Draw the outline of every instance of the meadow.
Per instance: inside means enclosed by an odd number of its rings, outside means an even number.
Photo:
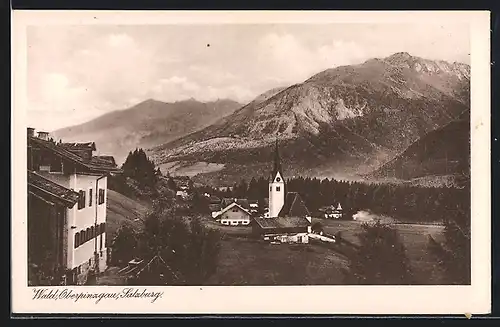
[[[333,248],[313,244],[301,245],[289,245],[285,244],[273,245],[251,237],[251,227],[241,227],[221,226],[207,218],[205,222],[206,227],[218,228],[224,236],[222,241],[218,268],[216,274],[209,280],[208,284],[213,285],[340,285],[344,283],[342,269],[348,269],[348,260]],[[427,250],[428,234],[438,241],[443,241],[443,227],[434,225],[394,224],[406,249],[417,283],[424,285],[440,284],[442,276],[437,266],[437,260]],[[343,221],[313,218],[313,223],[320,221],[327,233],[334,234],[340,231],[343,238],[354,244],[359,244],[357,234],[361,232],[361,222],[351,221]]]

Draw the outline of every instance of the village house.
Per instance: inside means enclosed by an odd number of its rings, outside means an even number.
[[[223,198],[219,204],[210,204],[209,207],[212,212],[212,217],[217,221],[225,225],[235,226],[242,225],[249,225],[252,215],[249,202],[247,199],[235,198]]]
[[[324,217],[328,219],[338,219],[342,218],[343,212],[343,211],[342,207],[340,203],[338,203],[337,206],[333,205],[322,208],[321,207],[321,211],[324,213]]]
[[[238,226],[239,225],[249,225],[251,220],[251,215],[250,211],[238,203],[237,202],[233,202],[227,206],[219,212],[212,213],[213,218],[218,222],[224,225]]]
[[[107,176],[121,172],[111,156],[94,156],[92,152],[96,150],[94,143],[57,143],[48,139],[48,133],[41,132],[35,137],[33,128],[28,128],[28,238],[29,262],[33,267],[50,266],[49,270],[56,274],[64,272],[63,283],[74,284],[84,284],[90,270],[103,271],[107,268],[106,227]]]
[[[294,192],[288,192],[285,197],[285,184],[277,144],[276,142],[273,171],[272,171],[269,182],[269,194],[268,217],[264,216],[254,218],[255,223],[252,225],[254,234],[267,241],[278,241],[284,243],[309,243],[308,233],[311,233],[311,225],[312,218],[310,213],[304,202],[298,193]]]

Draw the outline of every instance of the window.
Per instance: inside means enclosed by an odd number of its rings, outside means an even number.
[[[277,186],[276,189],[277,192],[281,191],[280,190],[280,186]]]
[[[50,166],[50,172],[61,173],[63,172],[63,166],[61,158],[57,156],[53,156],[51,159]]]
[[[98,200],[98,203],[99,205],[104,203],[105,201],[105,190],[103,189],[99,189],[98,198],[99,196]]]
[[[84,190],[80,190],[79,193],[78,206],[78,210],[85,208],[85,192]]]
[[[270,188],[270,191],[272,191],[272,185]]]
[[[93,202],[93,190],[91,187],[89,190],[89,207],[91,207]]]
[[[238,209],[237,208],[233,208],[232,211],[234,212],[238,212]]]
[[[91,263],[92,258],[90,258],[88,262],[88,263],[90,267]]]
[[[100,234],[100,249],[102,249],[103,245],[103,236],[104,235]],[[101,257],[102,255],[102,250],[101,252]]]
[[[80,244],[79,245],[80,240],[80,233],[76,233],[75,235],[74,246],[75,250]]]

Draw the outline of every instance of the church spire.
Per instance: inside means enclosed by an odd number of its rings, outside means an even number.
[[[278,144],[278,140],[276,136],[275,144],[274,159],[273,163],[273,167],[272,178],[274,178],[278,172],[281,176],[283,176],[282,171],[281,161],[279,153]]]

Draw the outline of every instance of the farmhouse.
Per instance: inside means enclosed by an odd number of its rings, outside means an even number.
[[[332,205],[324,208],[322,208],[324,213],[324,217],[327,218],[339,219],[342,218],[343,212],[343,211],[342,207],[340,203],[338,203],[337,206]]]
[[[92,156],[95,149],[95,143],[56,143],[48,138],[48,132],[39,132],[35,138],[33,128],[28,128],[28,259],[31,266],[48,268],[52,276],[63,275],[61,283],[80,284],[85,283],[89,270],[102,271],[106,269],[106,213],[107,177],[111,174],[122,172],[110,157]]]
[[[227,225],[235,226],[242,225],[250,225],[251,214],[249,210],[245,208],[237,202],[233,202],[227,206],[219,212],[213,213],[213,218],[222,224]]]
[[[285,197],[285,186],[277,143],[276,144],[273,170],[269,182],[269,203],[268,212],[262,217],[255,218],[255,224],[253,224],[253,232],[267,241],[274,241],[300,243],[309,243],[308,235],[311,231],[311,216],[309,211],[299,194],[295,192],[288,192]]]

